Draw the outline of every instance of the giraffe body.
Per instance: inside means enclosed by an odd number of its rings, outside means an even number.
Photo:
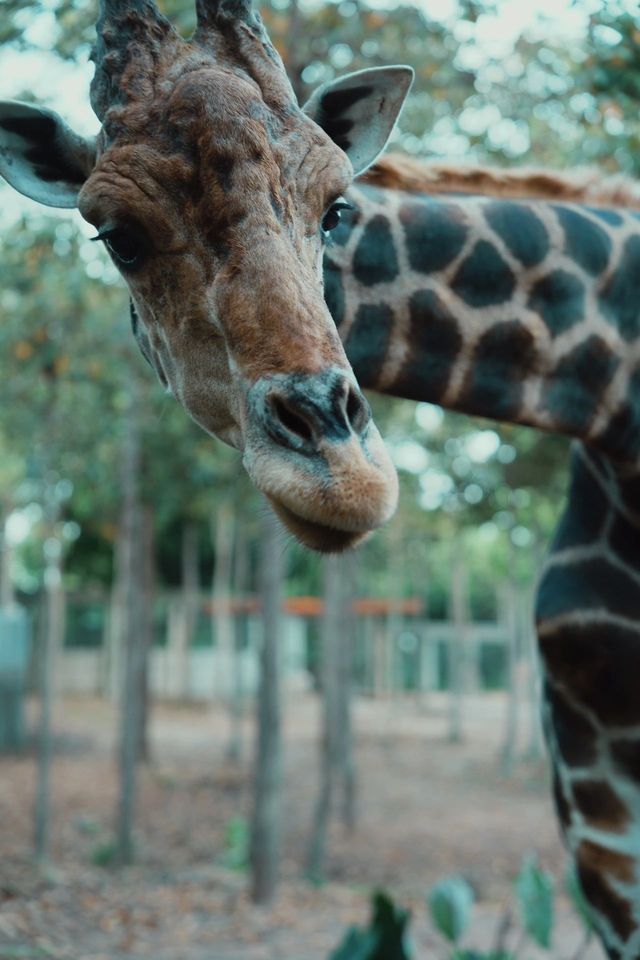
[[[556,806],[566,840],[574,855],[581,882],[610,955],[630,960],[640,954],[640,727],[638,712],[638,678],[640,674],[640,595],[638,501],[639,474],[620,467],[581,443],[573,450],[572,479],[568,502],[540,583],[537,601],[538,636],[546,674],[543,716],[553,769]]]
[[[544,677],[543,709],[558,815],[598,929],[611,957],[635,960],[640,954],[640,291],[640,221],[636,212],[537,200],[423,195],[358,184],[350,193],[357,211],[340,226],[325,256],[325,292],[359,382],[373,389],[499,420],[527,424],[581,439],[574,449],[570,496],[537,592],[537,622]]]

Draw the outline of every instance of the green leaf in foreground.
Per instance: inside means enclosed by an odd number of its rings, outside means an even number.
[[[369,927],[364,930],[357,928],[350,928],[342,944],[330,955],[330,960],[412,960],[406,940],[406,929],[409,918],[409,912],[396,907],[391,899],[385,893],[375,893],[372,899],[373,912]]]
[[[515,955],[509,952],[501,951],[480,952],[475,950],[457,950],[452,956],[451,960],[516,960]]]
[[[369,929],[363,930],[352,926],[348,932],[342,944],[330,955],[330,960],[370,960],[374,957],[378,941],[378,937],[374,930]]]
[[[428,894],[428,904],[432,920],[438,931],[452,943],[457,943],[465,931],[469,923],[474,900],[473,890],[467,881],[461,876],[453,876],[444,879],[436,884]]]
[[[535,855],[530,855],[524,859],[520,873],[516,879],[515,886],[522,923],[526,931],[537,944],[546,949],[550,948],[554,917],[554,881],[550,874],[539,867]]]

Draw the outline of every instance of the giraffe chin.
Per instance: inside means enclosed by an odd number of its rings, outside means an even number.
[[[381,527],[393,516],[398,502],[398,480],[396,471],[375,425],[371,421],[361,437],[352,433],[343,441],[321,439],[308,451],[287,450],[256,431],[257,437],[249,434],[243,453],[243,463],[254,486],[265,495],[284,524],[303,545],[322,553],[342,552],[358,544],[370,533]]]
[[[332,554],[342,553],[357,546],[370,536],[372,531],[359,532],[343,530],[306,519],[296,514],[283,504],[272,497],[266,495],[275,513],[286,527],[296,538],[301,543],[308,548],[321,553]]]

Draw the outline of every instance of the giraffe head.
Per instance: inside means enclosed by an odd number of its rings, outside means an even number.
[[[264,492],[289,529],[307,546],[326,551],[345,549],[391,517],[398,496],[396,475],[352,372],[322,294],[323,243],[339,221],[345,189],[383,150],[411,83],[410,68],[392,67],[355,73],[318,90],[300,110],[279,58],[249,0],[197,0],[198,27],[189,42],[182,39],[150,0],[102,0],[90,101],[102,125],[96,139],[79,138],[53,111],[11,101],[0,103],[0,172],[20,192],[49,206],[74,207],[94,226],[130,289],[134,333],[143,354],[189,414],[207,431],[242,451],[244,464],[255,485]]]

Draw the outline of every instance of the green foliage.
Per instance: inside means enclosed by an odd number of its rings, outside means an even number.
[[[432,921],[437,930],[448,940],[452,943],[457,943],[464,933],[468,926],[474,901],[474,892],[463,876],[452,876],[442,880],[432,888],[428,896],[428,904]]]
[[[554,881],[550,874],[539,867],[535,855],[530,855],[525,858],[520,872],[514,883],[523,927],[536,943],[546,949],[550,949],[552,932],[554,921]]]
[[[342,944],[331,955],[330,960],[411,960],[412,955],[407,941],[406,930],[409,918],[409,913],[398,908],[384,892],[377,892],[372,899],[372,916],[368,929],[353,928],[349,930]]]
[[[247,819],[241,816],[234,816],[227,822],[224,840],[224,852],[223,861],[225,865],[231,869],[241,871],[247,869],[249,862],[250,828]]]
[[[110,840],[102,842],[94,847],[91,853],[91,861],[94,866],[105,868],[109,868],[115,865],[117,852],[115,841]]]
[[[377,949],[378,937],[376,932],[369,928],[364,930],[354,927],[348,931],[343,942],[331,956],[329,960],[372,960]]]
[[[495,948],[487,951],[461,947],[459,943],[469,926],[474,902],[474,893],[467,881],[460,874],[441,879],[430,891],[427,898],[427,904],[433,926],[452,945],[448,960],[520,960],[523,954],[521,949],[509,950],[506,944],[506,934],[509,929],[510,910],[499,923],[494,940]],[[329,960],[403,960],[412,956],[407,945],[406,930],[409,914],[397,908],[386,894],[376,893],[373,898],[373,916],[368,928],[351,928],[338,949],[330,956]],[[533,853],[524,858],[521,870],[514,884],[522,928],[543,950],[550,950],[555,919],[554,910],[555,885],[552,876],[540,867]],[[590,913],[573,866],[566,874],[566,888],[574,907],[589,935],[593,929]]]
[[[505,951],[497,951],[481,952],[474,950],[461,950],[456,952],[452,955],[451,960],[516,960],[516,955]]]

